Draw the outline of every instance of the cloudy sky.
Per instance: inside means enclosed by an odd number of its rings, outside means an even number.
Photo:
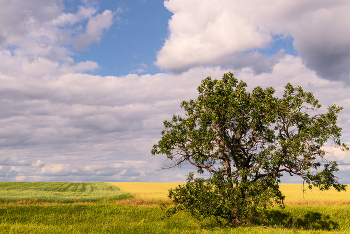
[[[257,86],[266,87],[271,86],[276,89],[276,96],[281,96],[286,83],[302,86],[305,91],[313,92],[323,106],[321,112],[333,103],[345,107],[339,116],[339,126],[343,128],[342,141],[350,142],[350,51],[350,0],[247,0],[243,1],[229,0],[214,1],[210,0],[98,0],[30,0],[22,1],[0,0],[0,181],[128,181],[175,182],[182,181],[191,169],[188,165],[174,170],[158,171],[165,160],[164,156],[150,156],[151,147],[160,139],[164,119],[170,119],[173,114],[184,114],[179,104],[183,100],[195,99],[198,94],[196,90],[202,79],[208,76],[220,79],[225,72],[232,71],[237,78],[247,82],[249,91]],[[350,183],[350,153],[337,150],[327,146],[328,160],[338,160],[341,170],[338,174],[344,183]],[[298,178],[286,176],[281,182],[299,182]]]

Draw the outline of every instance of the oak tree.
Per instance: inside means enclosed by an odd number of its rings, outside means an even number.
[[[334,173],[339,170],[336,161],[327,161],[325,157],[326,153],[322,147],[327,142],[332,142],[334,147],[339,147],[343,150],[349,150],[348,146],[340,141],[341,128],[336,125],[337,115],[343,108],[335,105],[329,106],[327,113],[317,114],[317,111],[321,106],[311,92],[306,92],[300,87],[293,87],[289,82],[285,87],[283,98],[273,96],[275,90],[271,87],[264,89],[257,87],[250,93],[246,91],[246,83],[235,78],[232,73],[226,73],[221,80],[208,78],[204,79],[198,89],[199,95],[196,100],[184,101],[180,104],[185,110],[185,117],[174,115],[171,121],[164,121],[164,128],[161,139],[153,148],[151,154],[165,154],[172,164],[166,168],[178,167],[185,163],[189,163],[196,168],[198,173],[209,172],[210,179],[194,178],[193,173],[189,175],[187,183],[169,191],[169,197],[173,199],[176,205],[171,211],[186,210],[197,216],[216,216],[227,220],[232,224],[245,224],[263,219],[266,210],[269,205],[278,204],[282,206],[284,197],[279,188],[282,175],[287,174],[299,176],[311,186],[315,186],[324,191],[332,187],[339,191],[345,190],[345,185],[340,184]]]

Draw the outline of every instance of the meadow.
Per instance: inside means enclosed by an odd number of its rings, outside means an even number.
[[[167,197],[167,189],[177,187],[178,183],[0,183],[0,233],[329,233],[350,233],[350,192],[320,191],[315,189],[306,191],[303,199],[302,186],[297,184],[282,184],[281,189],[286,196],[286,209],[275,208],[271,209],[265,226],[231,227],[212,218],[198,220],[183,212],[170,217],[165,217],[165,209],[161,204],[171,205],[171,201]],[[33,195],[36,190],[38,197],[31,200],[19,199],[21,194]],[[18,200],[9,201],[9,195],[12,189]],[[105,191],[110,191],[111,197],[106,196]],[[49,197],[49,193],[54,194],[55,199]],[[48,192],[44,200],[45,191]],[[88,193],[92,200],[88,200]],[[99,191],[100,196],[94,191]],[[96,189],[99,185],[102,189]]]

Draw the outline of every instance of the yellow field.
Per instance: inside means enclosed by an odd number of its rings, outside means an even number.
[[[285,205],[350,205],[350,185],[346,192],[338,192],[333,189],[326,191],[321,191],[315,187],[311,190],[307,189],[305,193],[303,199],[302,184],[280,184],[281,191],[286,197],[285,201]],[[177,187],[180,183],[157,183],[135,182],[109,182],[118,187],[122,190],[135,194],[136,199],[152,200],[157,201],[161,200],[167,202],[170,200],[167,197],[169,189]],[[307,185],[304,187],[307,188]]]
[[[306,190],[303,199],[302,184],[280,184],[280,188],[282,192],[286,197],[285,202],[286,205],[350,205],[350,185],[348,185],[346,192],[342,191],[343,192],[338,192],[333,188],[327,191],[320,191],[317,187],[310,190],[308,188],[306,184],[305,187]]]
[[[169,198],[167,198],[169,188],[174,188],[181,184],[185,184],[183,183],[159,183],[137,182],[110,182],[110,184],[112,184],[118,187],[122,190],[134,194],[136,198],[146,199],[157,200],[169,200]]]

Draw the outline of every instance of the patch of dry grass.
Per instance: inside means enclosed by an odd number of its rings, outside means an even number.
[[[312,190],[307,189],[307,185],[304,186],[306,190],[303,197],[302,184],[280,184],[280,188],[282,192],[286,197],[285,201],[285,205],[289,206],[292,205],[350,205],[350,185],[346,192],[338,192],[333,189],[326,191],[321,191],[317,188],[313,188]],[[167,197],[169,188],[174,188],[183,183],[157,183],[135,182],[109,182],[118,187],[123,191],[129,192],[135,195],[135,200],[129,204],[134,204],[165,203],[171,203],[170,199]],[[148,200],[143,202],[140,200]]]

